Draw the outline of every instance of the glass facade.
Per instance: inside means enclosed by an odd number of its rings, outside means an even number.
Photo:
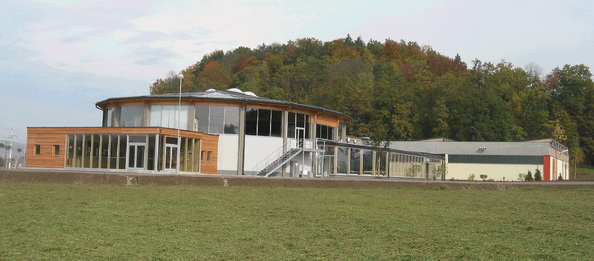
[[[150,121],[149,126],[171,128],[178,129],[177,123],[178,121],[177,117],[178,109],[178,105],[150,105]],[[189,107],[186,105],[182,105],[179,109],[179,115],[180,129],[188,130],[188,117]]]
[[[263,109],[251,108],[247,108],[245,115],[245,131],[246,135],[267,136],[278,137],[282,137],[282,111]]]
[[[348,153],[348,148],[342,147],[338,147],[337,150],[336,161],[337,159],[337,168],[336,173],[345,174],[347,173],[347,167],[349,162],[347,156],[348,156],[347,151]]]
[[[445,179],[446,168],[445,163],[443,158],[431,158],[424,156],[378,149],[366,148],[354,145],[335,145],[331,146],[325,146],[324,159],[324,164],[319,167],[327,173],[342,175],[374,175],[394,177],[428,178],[431,179]],[[326,166],[327,158],[332,158],[335,165],[330,167],[328,171],[324,170],[330,166]],[[322,140],[319,145],[324,144]]]
[[[373,163],[374,165],[373,158],[373,151],[371,150],[362,150],[363,162],[363,174],[373,174]]]
[[[121,106],[120,111],[120,116],[119,127],[139,127],[144,126],[144,105],[129,105],[127,106]]]
[[[288,129],[288,137],[291,138],[297,138],[298,134],[297,130],[301,128],[304,132],[305,138],[308,139],[310,138],[309,130],[310,128],[309,116],[305,114],[304,114],[289,112],[288,115],[288,121],[287,125]]]
[[[105,126],[112,127],[139,127],[148,126],[153,127],[178,128],[178,111],[180,129],[213,134],[239,134],[240,107],[209,105],[183,105],[178,109],[178,105],[172,104],[166,105],[152,104],[150,105],[127,105],[109,108],[105,112]],[[246,135],[282,137],[283,127],[283,111],[247,107],[245,113],[245,131]],[[288,138],[302,138],[310,139],[310,115],[292,112],[288,112],[288,119],[286,125]],[[335,140],[335,128],[319,124],[315,131],[318,138],[330,140]],[[193,122],[187,122],[191,109],[195,110]]]
[[[350,172],[347,174],[360,174],[360,166],[361,150],[357,149],[351,149],[350,162]]]
[[[164,136],[155,134],[137,135],[113,134],[67,134],[66,167],[73,168],[114,169],[149,170],[175,170],[178,164],[177,153],[180,152],[179,167],[180,171],[193,172],[200,172],[200,139],[182,137],[180,142],[181,146],[178,151],[177,137]]]
[[[322,139],[330,140],[334,140],[334,128],[329,126],[318,124],[316,126],[316,134],[317,138]]]
[[[194,129],[200,132],[218,134],[239,134],[239,107],[219,106],[199,105],[195,105],[195,127]]]

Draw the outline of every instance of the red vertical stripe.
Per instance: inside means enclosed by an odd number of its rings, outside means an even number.
[[[550,156],[544,156],[544,163],[543,178],[546,182],[547,181],[551,180],[550,175],[551,175],[550,171]]]

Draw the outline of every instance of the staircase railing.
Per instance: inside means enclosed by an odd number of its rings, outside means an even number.
[[[280,163],[282,158],[285,157],[292,152],[291,141],[293,140],[287,140],[284,144],[271,153],[262,160],[256,164],[252,170],[256,175],[260,175],[261,172],[276,166],[270,166],[274,163]],[[303,148],[303,139],[298,140],[296,148]]]

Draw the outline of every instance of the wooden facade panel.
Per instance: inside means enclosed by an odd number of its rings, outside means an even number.
[[[65,127],[47,128],[41,127],[43,128],[30,128],[28,133],[45,135],[50,134],[98,134],[159,134],[161,128],[157,127]]]
[[[314,119],[314,123],[319,124],[320,124],[336,128],[338,128],[339,124],[339,120],[335,117],[330,115],[321,115],[315,118]]]
[[[211,157],[209,162],[206,155],[202,158],[202,173],[209,174],[216,174],[218,170],[217,171],[218,153],[218,136],[205,136],[202,142],[202,151],[208,152],[209,150],[211,153]]]
[[[64,168],[64,160],[66,148],[66,134],[55,131],[44,134],[39,132],[37,128],[28,128],[28,136],[26,150],[26,167],[49,168]],[[60,146],[58,155],[54,155],[54,145]],[[40,148],[39,154],[36,154],[36,145]]]

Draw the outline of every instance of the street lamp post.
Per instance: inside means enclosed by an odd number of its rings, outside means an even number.
[[[179,91],[178,100],[177,121],[177,145],[176,174],[179,174],[180,167],[181,141],[180,132],[181,124],[180,120],[181,112],[181,98],[182,88],[183,74],[179,74],[180,80]]]

